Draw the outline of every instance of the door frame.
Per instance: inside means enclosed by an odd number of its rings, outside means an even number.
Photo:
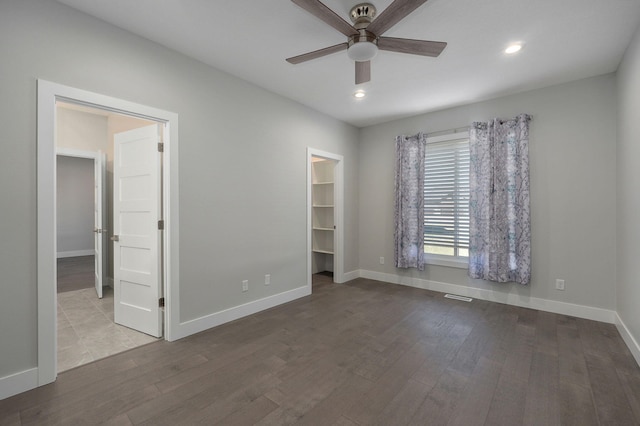
[[[175,340],[179,334],[179,282],[178,151],[178,114],[124,100],[38,79],[37,84],[37,299],[38,387],[55,381],[57,374],[57,311],[56,268],[56,101],[63,101],[155,121],[163,124],[163,138],[164,148],[162,178],[164,183],[162,191],[162,213],[165,224],[162,270],[164,281],[163,293],[165,297],[164,320],[164,339],[170,341]]]
[[[331,153],[309,147],[307,149],[307,285],[312,289],[312,213],[313,209],[312,204],[313,181],[312,172],[312,161],[313,157],[322,158],[335,161],[334,178],[335,176],[334,189],[334,223],[335,227],[334,236],[334,282],[339,283],[345,282],[344,273],[344,159],[342,155]]]
[[[65,157],[88,159],[93,160],[94,164],[93,185],[95,189],[96,183],[96,178],[95,173],[96,161],[101,156],[103,159],[101,163],[103,168],[98,172],[103,174],[102,181],[103,188],[101,189],[102,197],[101,203],[102,207],[102,219],[104,224],[108,218],[106,214],[107,210],[105,180],[104,172],[106,167],[105,157],[105,153],[101,151],[95,151],[81,150],[72,148],[60,147],[56,147],[56,158],[60,156]],[[108,265],[108,253],[106,240],[103,236],[101,249],[102,251],[102,258],[100,261],[103,263],[102,268],[102,284],[104,284],[106,277],[105,269]],[[97,295],[102,299],[102,291]],[[56,230],[57,228],[57,218],[56,220]],[[57,202],[57,194],[56,196],[56,204]]]

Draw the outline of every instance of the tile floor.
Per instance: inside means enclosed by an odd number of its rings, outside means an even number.
[[[58,373],[141,345],[156,341],[156,338],[119,325],[114,323],[113,289],[105,286],[102,300],[98,299],[94,288],[89,288],[61,293],[58,293],[58,316],[57,320],[58,330]]]

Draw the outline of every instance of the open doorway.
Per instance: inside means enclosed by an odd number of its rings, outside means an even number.
[[[308,261],[309,285],[335,282],[339,283],[344,282],[343,271],[343,160],[342,156],[309,148],[308,153],[308,243],[309,256]]]
[[[38,292],[38,348],[37,387],[55,381],[57,374],[58,318],[56,279],[57,244],[56,225],[56,143],[59,127],[56,121],[59,102],[96,109],[104,114],[115,114],[151,121],[152,125],[119,133],[120,137],[114,147],[114,180],[118,175],[122,178],[115,186],[113,200],[118,199],[118,189],[122,195],[119,209],[105,237],[115,242],[109,244],[120,253],[109,256],[109,271],[112,262],[121,261],[119,265],[113,264],[114,305],[118,299],[117,282],[144,285],[154,290],[143,294],[130,288],[120,298],[131,306],[145,312],[152,317],[157,330],[146,333],[169,340],[180,338],[179,303],[178,188],[178,117],[175,113],[38,79],[37,150],[38,181],[37,240],[38,268],[37,272]],[[144,216],[154,220],[137,223],[132,213],[139,212],[146,213],[151,209],[153,214]],[[150,284],[137,279],[136,274],[154,277]],[[133,198],[137,200],[136,207],[124,205]],[[137,132],[144,129],[142,138]],[[143,265],[153,272],[148,274]],[[117,308],[114,319],[118,322]],[[123,224],[124,217],[130,221]],[[145,250],[150,256],[144,257]]]
[[[56,104],[56,200],[57,286],[57,372],[62,371],[157,340],[158,339],[131,328],[116,323],[115,316],[113,245],[108,242],[113,226],[113,217],[109,214],[113,205],[113,180],[114,136],[123,132],[155,124],[151,121],[58,100]]]

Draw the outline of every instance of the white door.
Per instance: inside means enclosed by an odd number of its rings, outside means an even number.
[[[160,265],[160,232],[158,226],[160,208],[161,178],[160,172],[161,160],[158,148],[159,125],[153,125],[117,134],[114,138],[114,231],[114,300],[115,322],[120,324],[157,337],[162,336],[162,322],[159,298],[161,294]]]
[[[107,252],[105,239],[107,230],[105,229],[106,219],[103,214],[105,203],[106,192],[104,188],[105,181],[105,154],[99,150],[94,161],[94,238],[95,286],[98,298],[103,298],[103,283],[105,275],[106,259]]]

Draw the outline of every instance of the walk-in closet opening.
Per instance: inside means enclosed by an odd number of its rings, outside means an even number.
[[[310,283],[317,280],[311,278],[321,277],[323,282],[343,282],[343,237],[342,232],[343,210],[343,187],[342,183],[343,175],[343,163],[342,156],[325,152],[309,149],[309,172],[308,176],[309,184],[309,260],[309,275]]]

